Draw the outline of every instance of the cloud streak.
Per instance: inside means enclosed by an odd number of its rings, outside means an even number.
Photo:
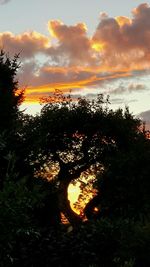
[[[147,88],[145,84],[137,83],[132,83],[134,82],[124,85],[126,84],[118,84],[120,85],[116,87],[118,88],[113,88],[113,90],[109,90],[111,91],[108,93],[116,95],[120,94],[129,93],[142,92],[146,90]]]

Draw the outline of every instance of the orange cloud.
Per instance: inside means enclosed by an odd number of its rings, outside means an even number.
[[[60,89],[66,92],[71,89],[76,90],[99,87],[102,83],[123,78],[141,74],[146,74],[146,70],[149,70],[150,66],[150,6],[146,3],[140,5],[133,10],[131,18],[120,16],[113,18],[104,13],[101,14],[99,23],[92,37],[88,35],[88,30],[85,23],[79,23],[73,26],[69,26],[58,20],[48,21],[48,30],[50,35],[46,36],[34,31],[15,35],[9,32],[0,33],[0,43],[3,48],[11,54],[13,54],[21,52],[21,60],[23,63],[18,76],[20,83],[20,87],[27,86],[26,97],[26,101],[36,100],[41,96],[46,96],[56,89]],[[38,55],[44,55],[41,63]]]
[[[131,19],[127,18],[129,17],[121,16],[116,17],[115,19],[121,28],[122,27],[126,25],[131,25],[132,22]]]
[[[97,75],[95,71],[94,73],[90,72],[88,74],[90,75],[85,79],[80,77],[74,81],[69,80],[65,82],[57,82],[46,84],[39,86],[38,85],[36,86],[28,87],[27,91],[26,92],[26,101],[29,102],[31,101],[34,102],[38,101],[39,98],[44,97],[48,97],[50,93],[56,92],[55,91],[56,89],[60,90],[65,93],[71,92],[69,91],[72,90],[84,90],[84,88],[86,88],[90,86],[96,86],[101,83],[107,80],[108,81],[110,81],[120,77],[130,77],[132,74],[129,72],[125,71],[105,73],[106,74],[103,73],[100,77],[99,72],[97,69]],[[64,74],[65,72],[63,69],[59,71],[62,71]],[[80,75],[82,73],[79,73],[79,77]]]
[[[140,5],[133,10],[133,18],[131,19],[121,16],[122,17],[111,18],[107,16],[102,16],[99,24],[93,36],[93,42],[99,43],[100,45],[103,44],[103,50],[102,63],[113,67],[114,66],[118,65],[122,66],[126,65],[126,66],[130,67],[132,63],[136,64],[140,64],[143,68],[149,67],[150,51],[149,42],[150,44],[150,6],[146,3]]]
[[[79,23],[73,26],[68,26],[64,24],[60,21],[56,20],[57,21],[49,21],[48,24],[48,28],[52,36],[57,39],[58,43],[56,47],[55,48],[57,52],[57,56],[55,52],[55,56],[58,57],[61,53],[61,57],[66,59],[65,63],[68,63],[72,65],[76,64],[81,65],[86,64],[90,64],[94,62],[94,60],[92,52],[90,39],[87,35],[87,28],[85,24],[86,23]],[[49,52],[51,55],[52,50],[50,48]]]
[[[23,34],[15,35],[10,32],[8,32],[0,33],[0,43],[1,47],[2,47],[12,55],[20,53],[20,57],[23,58],[30,58],[34,57],[37,53],[42,53],[50,46],[49,42],[49,38],[35,31],[31,31],[33,32],[24,32]]]

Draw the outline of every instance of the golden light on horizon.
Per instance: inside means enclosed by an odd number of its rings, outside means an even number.
[[[95,178],[95,175],[85,171],[85,172],[82,173],[80,177],[80,180],[75,183],[75,184],[71,182],[68,188],[68,200],[69,198],[71,208],[78,214],[83,215],[83,211],[87,203],[97,194],[97,190],[93,188],[93,182]]]
[[[77,213],[79,214],[80,212],[79,210],[75,209],[74,205],[75,201],[76,203],[81,192],[80,185],[80,184],[78,181],[75,185],[71,183],[70,184],[68,188],[68,200],[69,198],[71,208]]]
[[[116,70],[112,72],[112,70],[108,68],[108,73],[106,76],[98,77],[97,74],[101,72],[103,72],[107,69],[107,65],[106,68],[96,68],[95,66],[95,73],[91,71],[89,78],[85,79],[81,79],[76,81],[70,81],[55,83],[44,84],[39,86],[30,86],[26,89],[25,96],[25,102],[36,102],[36,103],[40,101],[40,98],[47,97],[52,93],[53,93],[57,90],[56,89],[61,91],[63,93],[69,93],[70,95],[70,90],[79,90],[77,91],[83,90],[87,87],[93,87],[101,81],[110,80],[126,77],[128,77],[132,76],[132,72],[131,74],[130,69],[129,70],[125,69],[121,70],[120,71]],[[139,69],[138,66],[134,69]]]

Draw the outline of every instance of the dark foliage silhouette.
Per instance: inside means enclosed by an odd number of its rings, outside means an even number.
[[[133,189],[137,189],[135,192],[134,204],[131,205],[131,209],[134,209],[137,203],[138,194],[140,194],[140,187],[136,187],[136,181],[141,178],[144,182],[144,186],[149,187],[148,179],[145,175],[145,169],[148,164],[146,160],[140,171],[135,167],[140,164],[141,159],[136,156],[136,151],[142,151],[138,154],[144,156],[149,162],[149,140],[146,140],[145,136],[140,129],[141,122],[132,115],[126,107],[125,113],[121,110],[114,111],[108,108],[108,101],[104,99],[100,94],[97,99],[92,101],[80,98],[75,104],[70,97],[65,97],[57,93],[55,102],[50,98],[42,109],[41,114],[37,120],[34,134],[36,138],[41,154],[44,159],[47,166],[56,165],[58,170],[55,178],[58,183],[59,204],[60,209],[74,226],[83,221],[80,217],[72,211],[68,198],[67,190],[70,182],[74,181],[80,176],[82,172],[86,171],[92,166],[96,175],[104,178],[96,179],[97,187],[100,193],[85,207],[85,212],[87,219],[92,218],[92,213],[96,205],[100,207],[99,217],[109,215],[109,209],[111,214],[113,209],[121,209],[125,214],[125,208],[133,202],[132,194]],[[106,193],[111,199],[110,203],[105,203],[104,207],[100,206],[106,197]],[[140,210],[137,206],[137,213],[141,211],[144,203],[142,201]],[[126,217],[130,213],[126,211]],[[149,171],[147,168],[147,175]]]
[[[19,90],[18,85],[16,78],[17,71],[19,67],[18,58],[18,54],[12,59],[2,50],[0,53],[0,130],[1,146],[0,163],[1,161],[0,168],[0,187],[2,187],[3,181],[3,176],[7,174],[8,170],[8,162],[9,154],[14,153],[14,149],[18,144],[18,132],[20,120],[20,114],[19,107],[23,100],[24,92],[23,90]]]
[[[0,266],[5,267],[13,266],[34,267],[42,267],[56,266],[65,267],[69,266],[94,267],[100,266],[107,267],[150,267],[149,253],[150,241],[150,229],[149,216],[150,200],[149,196],[150,150],[150,140],[146,138],[146,132],[141,130],[142,123],[131,114],[127,108],[124,112],[120,109],[114,111],[110,108],[108,99],[100,95],[94,101],[83,98],[73,101],[70,96],[64,96],[58,91],[52,96],[48,98],[39,115],[33,116],[24,114],[18,109],[24,98],[24,92],[18,88],[16,76],[19,67],[17,55],[12,59],[1,50],[0,59],[0,241]],[[95,174],[91,184],[97,193],[86,205],[84,209],[84,217],[86,221],[72,210],[68,197],[68,187],[71,182],[75,183],[83,172],[89,174],[91,170]],[[65,215],[69,222],[65,225],[61,221],[61,212]]]

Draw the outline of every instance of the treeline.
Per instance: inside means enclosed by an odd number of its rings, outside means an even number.
[[[80,98],[75,101],[69,96],[64,96],[58,91],[46,99],[40,113],[35,116],[27,115],[20,111],[20,106],[24,99],[24,90],[19,90],[16,76],[19,66],[18,55],[11,59],[5,52],[1,50],[0,59],[0,266],[5,267],[13,266],[32,267],[68,266],[94,267],[98,266],[105,267],[150,267],[150,223],[149,219],[150,201],[149,193],[150,185],[150,140],[146,138],[146,134],[141,121],[137,119],[129,112],[128,107],[124,111],[120,109],[113,111],[109,103],[109,98],[105,99],[103,95],[98,95],[96,100],[89,100],[85,98]],[[84,172],[95,175],[91,185],[97,192],[84,208],[82,216],[77,214],[72,210],[68,197],[68,187],[71,182],[75,183]],[[69,223],[64,225],[61,220],[62,212],[67,219]],[[83,182],[80,186],[83,190]]]

